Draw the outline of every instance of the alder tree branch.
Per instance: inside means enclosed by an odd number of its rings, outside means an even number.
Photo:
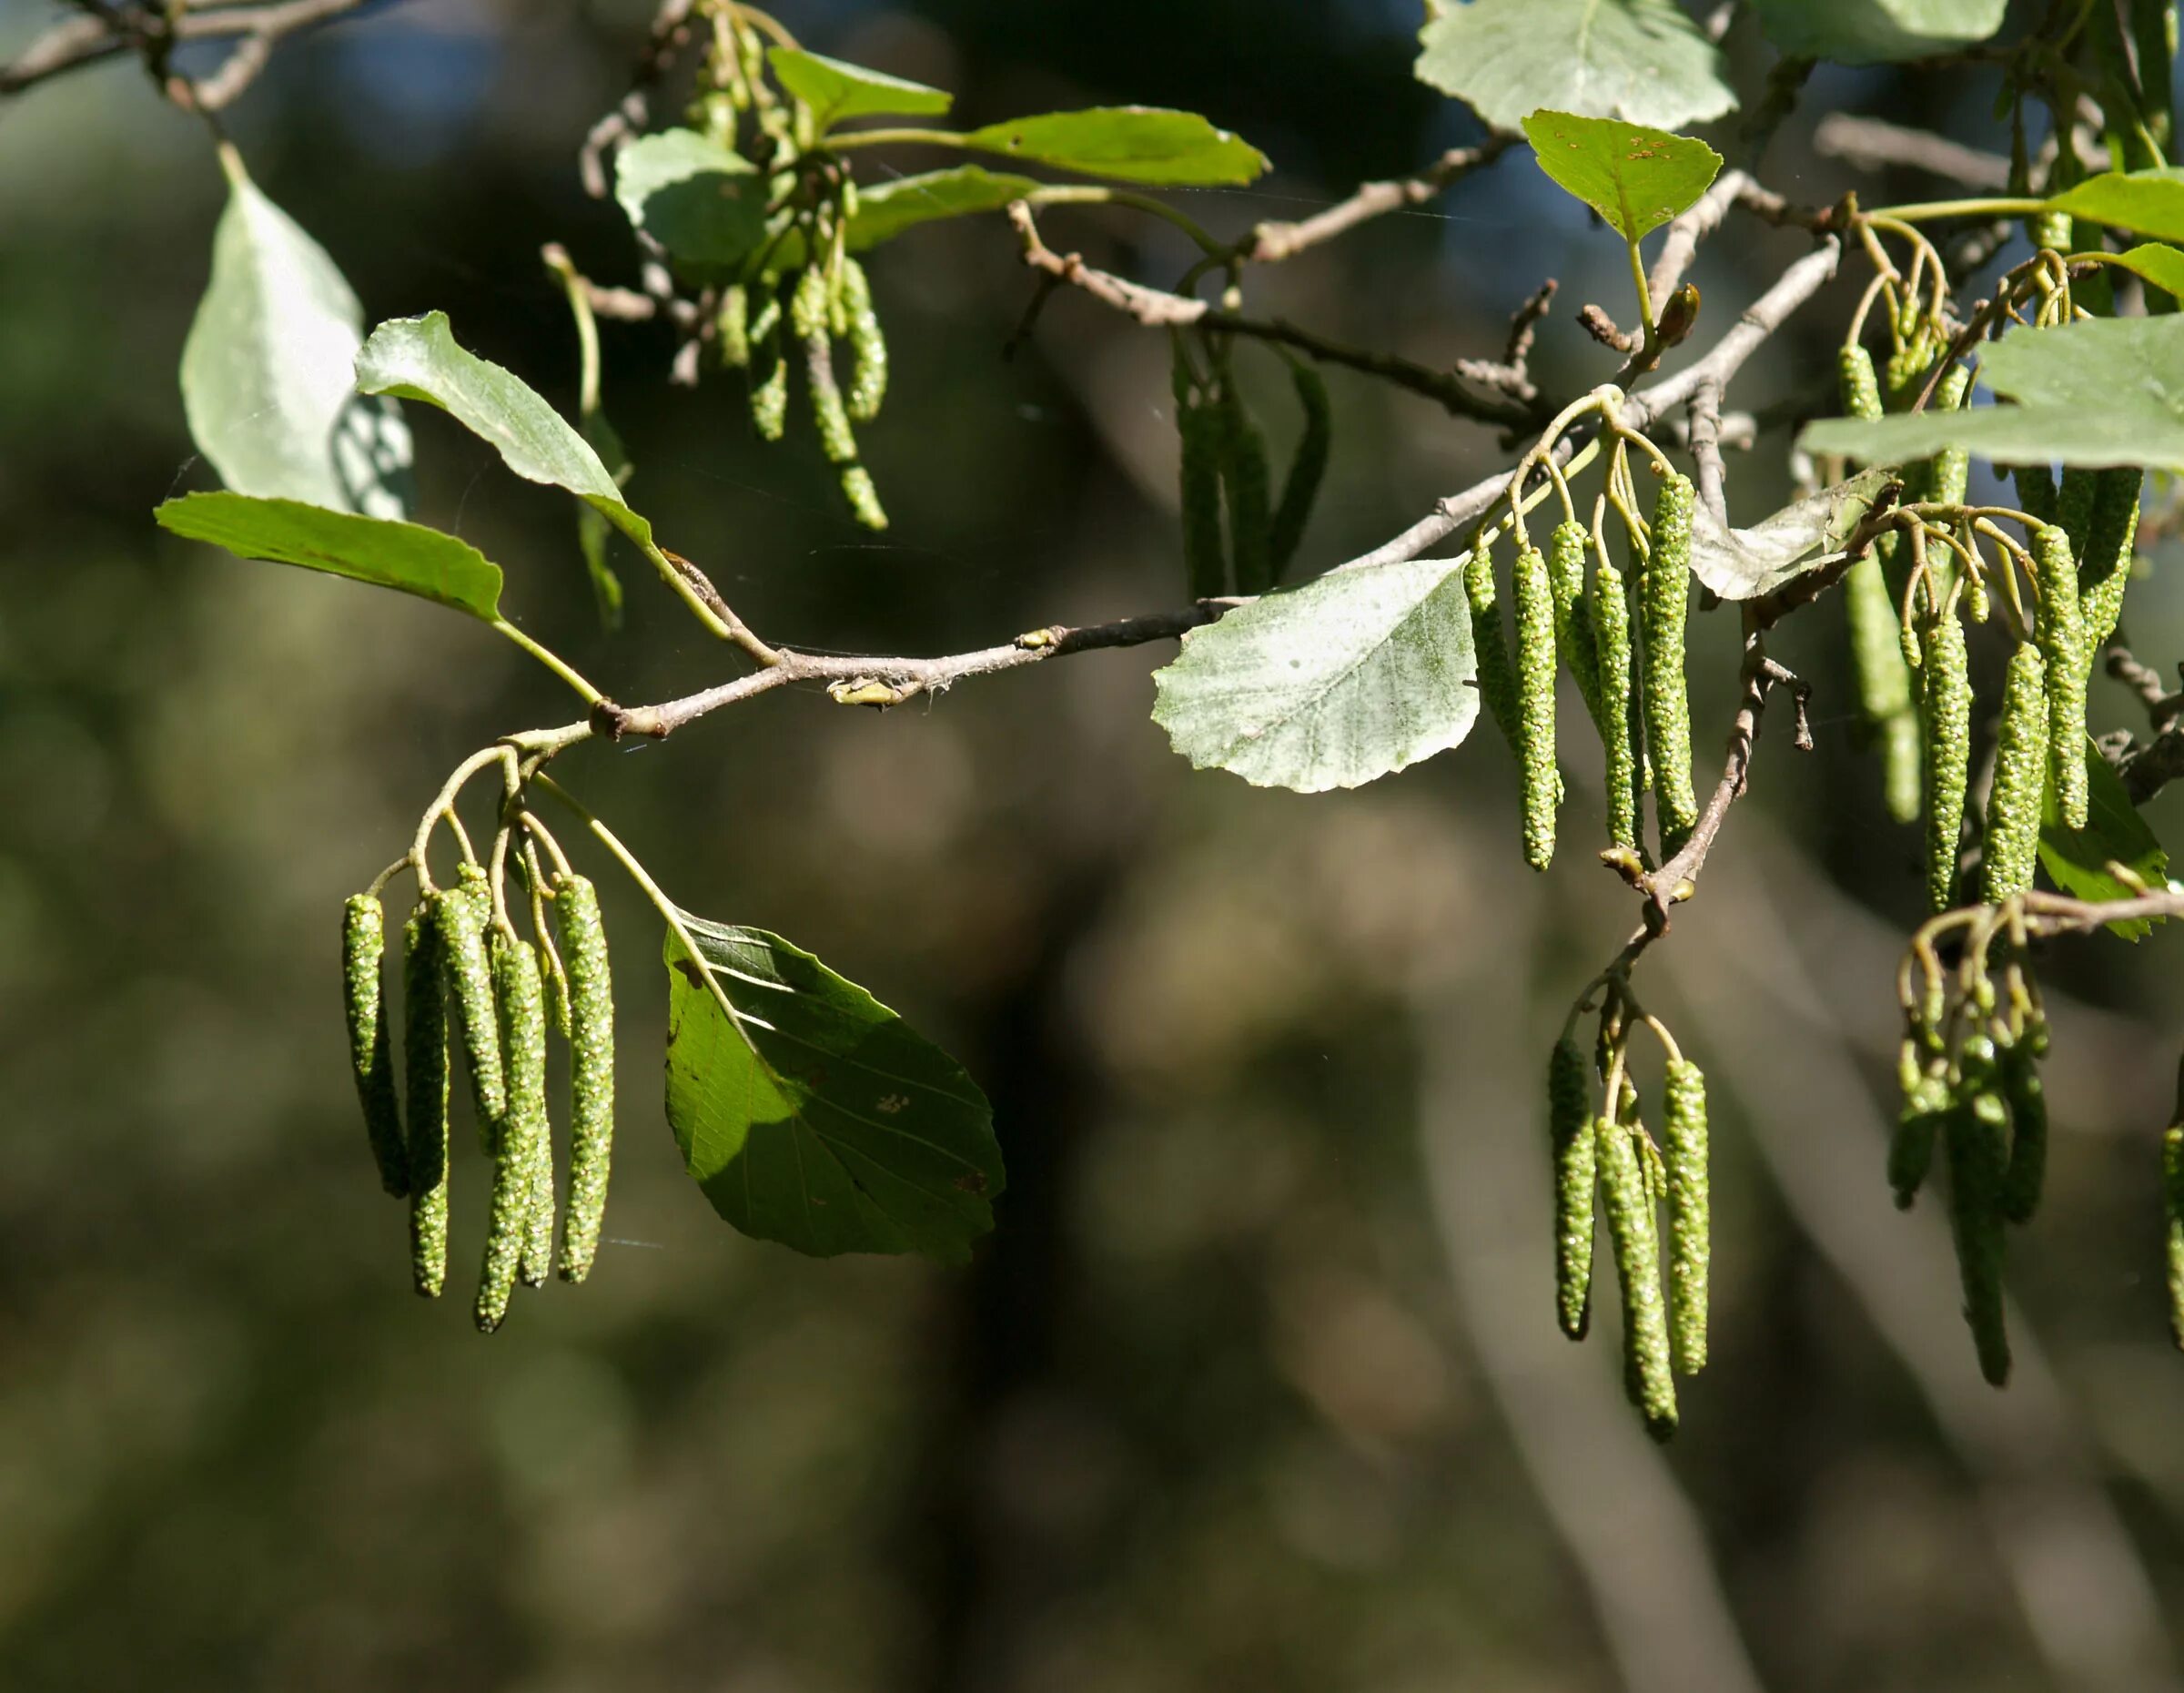
[[[397,4],[399,0],[274,0],[274,4],[217,5],[196,11],[145,4],[105,6],[57,23],[0,70],[0,96],[16,94],[46,80],[123,53],[142,54],[169,98],[188,110],[213,115],[233,102],[263,70],[275,46],[287,37],[373,5]],[[207,76],[194,81],[166,71],[174,47],[200,41],[234,41],[228,57]]]
[[[1451,148],[1433,164],[1411,177],[1365,183],[1346,198],[1301,221],[1256,224],[1234,248],[1237,257],[1249,262],[1279,263],[1387,213],[1417,208],[1436,198],[1461,178],[1494,162],[1522,137],[1498,131],[1478,146]]]

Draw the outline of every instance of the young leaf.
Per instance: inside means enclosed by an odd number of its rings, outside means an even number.
[[[672,928],[664,943],[671,988],[666,1112],[687,1168],[720,1215],[742,1232],[821,1257],[848,1252],[922,1252],[952,1263],[967,1261],[971,1241],[992,1229],[991,1203],[1006,1181],[988,1102],[961,1067],[862,989],[800,949],[765,931],[714,925],[683,913],[681,918],[702,955],[694,959]]]
[[[1906,414],[1872,421],[1836,419],[1813,423],[1799,439],[1807,452],[1843,454],[1873,463],[1905,463],[1956,445],[1999,462],[2184,469],[2184,315],[2142,319],[2100,319],[2041,331],[2016,330],[1985,350],[1980,381],[2017,404]]]
[[[1736,106],[1722,55],[1675,0],[1472,0],[1441,9],[1423,27],[1416,74],[1421,81],[1469,103],[1490,126],[1512,130],[1526,115],[1542,107],[1671,129],[1721,116]]]
[[[1885,467],[1866,471],[1786,507],[1748,530],[1724,529],[1702,503],[1694,511],[1692,570],[1705,586],[1726,601],[1756,598],[1834,559],[1882,487],[1897,478]]]
[[[882,182],[860,190],[857,208],[847,229],[847,243],[852,251],[870,250],[917,225],[935,220],[996,210],[1041,186],[1036,180],[1018,175],[992,173],[976,165],[965,165]]]
[[[2174,297],[2184,299],[2184,252],[2174,246],[2144,241],[2119,254],[2093,254],[2099,262],[2130,271]]]
[[[614,481],[590,445],[540,396],[507,370],[470,354],[454,340],[446,314],[436,310],[420,318],[389,320],[377,328],[356,359],[357,385],[367,393],[390,393],[439,405],[496,449],[511,470],[530,481],[559,486],[581,497],[642,547],[651,545],[651,525],[624,503]]]
[[[1561,187],[1592,208],[1627,240],[1636,240],[1687,208],[1703,195],[1720,169],[1722,157],[1704,142],[1610,118],[1589,117],[1559,111],[1538,111],[1524,117],[1522,127],[1542,170]]]
[[[935,116],[947,113],[954,101],[950,93],[799,49],[775,46],[766,56],[775,78],[786,91],[812,109],[820,133],[848,118],[876,116]]]
[[[2067,894],[2093,903],[2130,899],[2138,892],[2108,871],[2109,862],[2119,863],[2154,890],[2168,887],[2168,855],[2140,813],[2133,806],[2119,777],[2088,738],[2085,745],[2089,801],[2088,827],[2074,831],[2061,826],[2052,782],[2045,794],[2038,851],[2040,863],[2058,888]],[[2107,926],[2122,938],[2135,942],[2151,933],[2152,919],[2135,919]]]
[[[2128,173],[2110,172],[2088,177],[2046,201],[2046,209],[2069,213],[2073,218],[2164,241],[2184,241],[2184,170],[2174,167]]]
[[[298,501],[258,498],[230,492],[193,493],[167,501],[155,510],[157,522],[176,534],[221,546],[239,556],[298,565],[398,590],[492,621],[497,618],[502,573],[473,548],[453,536],[424,525],[341,512]]]
[[[1479,712],[1479,690],[1461,560],[1419,560],[1405,563],[1329,573],[1301,587],[1267,595],[1186,636],[1179,658],[1154,675],[1158,696],[1153,715],[1193,766],[1226,768],[1253,784],[1309,793],[1357,786],[1462,742]]]
[[[1785,56],[1819,58],[1856,65],[1923,58],[1986,39],[2001,28],[2007,0],[1756,0],[1755,8],[1770,42]]]
[[[1249,182],[1269,168],[1269,161],[1256,147],[1195,114],[1160,108],[1123,106],[1042,115],[982,127],[964,137],[966,144],[978,150],[1118,180],[1176,185],[1230,185]]]
[[[658,242],[674,259],[694,268],[723,269],[737,264],[765,238],[767,181],[733,150],[688,128],[674,128],[640,137],[621,150],[615,160],[615,196],[632,227]]]
[[[211,278],[185,343],[179,379],[192,439],[229,488],[243,494],[297,500],[338,510],[399,518],[408,511],[410,441],[395,401],[356,394],[351,363],[362,340],[362,309],[332,259],[299,226],[254,186],[232,154],[225,155],[231,191],[216,232]]]

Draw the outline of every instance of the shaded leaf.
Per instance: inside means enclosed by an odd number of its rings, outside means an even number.
[[[960,1066],[862,989],[794,946],[765,931],[717,925],[681,916],[702,956],[694,960],[672,928],[664,944],[671,987],[666,1113],[687,1167],[720,1215],[743,1232],[822,1257],[847,1252],[923,1252],[947,1262],[966,1262],[972,1240],[992,1229],[991,1203],[1006,1181],[987,1100]]]
[[[338,511],[298,501],[259,498],[227,492],[193,493],[166,502],[154,511],[158,524],[177,535],[218,545],[240,556],[301,566],[405,592],[490,621],[497,619],[501,571],[462,540],[425,525]]]
[[[2045,202],[2049,209],[2068,212],[2074,218],[2160,240],[2184,242],[2184,169],[2167,167],[2128,173],[2110,172],[2088,177]]]
[[[1472,0],[1440,9],[1421,29],[1418,79],[1469,103],[1491,126],[1513,130],[1527,114],[1543,108],[1672,129],[1723,115],[1736,106],[1723,57],[1675,0]]]
[[[1565,190],[1592,207],[1624,238],[1634,241],[1687,208],[1703,195],[1720,169],[1722,159],[1706,143],[1615,119],[1588,117],[1558,111],[1540,111],[1524,117],[1522,127],[1543,171]]]
[[[2123,253],[2091,255],[2100,262],[2133,272],[2174,297],[2184,298],[2184,252],[2172,246],[2149,242],[2138,244]]]
[[[632,226],[654,239],[679,263],[718,269],[737,264],[765,238],[768,182],[734,151],[685,127],[643,136],[622,149],[615,159],[615,195]]]
[[[2000,462],[2184,469],[2184,315],[2095,319],[2050,329],[2014,331],[1986,350],[1979,374],[1984,385],[2018,403],[1907,414],[1872,421],[1833,419],[1808,425],[1799,439],[1806,451],[1840,453],[1868,462],[1904,463],[1955,445]]]
[[[872,116],[934,116],[946,113],[954,103],[951,93],[796,48],[771,47],[766,56],[775,78],[787,92],[811,107],[821,133],[844,119]]]
[[[1331,573],[1300,587],[1268,594],[1185,636],[1180,657],[1154,675],[1158,695],[1153,716],[1194,766],[1228,769],[1254,785],[1311,792],[1359,786],[1462,742],[1479,711],[1476,669],[1460,560],[1416,560],[1405,563]]]
[[[860,190],[858,207],[847,230],[847,242],[852,250],[869,250],[925,222],[996,210],[1040,187],[1036,180],[1018,175],[993,173],[972,164],[885,181]]]
[[[368,393],[391,393],[440,406],[497,450],[509,468],[527,480],[559,486],[582,498],[642,548],[652,546],[651,525],[624,503],[615,482],[590,445],[540,396],[507,370],[470,354],[454,340],[446,314],[435,311],[420,318],[389,320],[377,328],[357,358],[357,384]]]
[[[1769,40],[1784,56],[1828,59],[1845,64],[1868,64],[1920,58],[1987,39],[2001,27],[2007,0],[1755,0],[1755,8]]]
[[[1221,185],[1248,183],[1269,168],[1269,161],[1257,148],[1197,114],[1143,106],[1119,106],[1035,116],[978,128],[963,137],[966,144],[979,150],[1113,179],[1158,184]]]
[[[1893,470],[1884,467],[1866,471],[1785,508],[1750,530],[1724,529],[1702,502],[1694,507],[1691,567],[1701,582],[1724,600],[1740,601],[1766,594],[1791,580],[1841,556],[1841,549],[1882,488],[1896,478]]]
[[[191,436],[226,484],[238,492],[398,518],[409,510],[410,441],[394,400],[356,394],[352,362],[362,340],[362,309],[338,268],[321,247],[253,184],[229,153],[230,194],[215,235],[211,278],[185,343],[179,381]]]
[[[2119,863],[2157,891],[2168,886],[2168,855],[2140,813],[2133,806],[2119,777],[2088,738],[2085,744],[2089,802],[2088,827],[2072,831],[2061,826],[2053,786],[2050,782],[2045,796],[2039,846],[2039,860],[2058,890],[2092,903],[2134,898],[2137,891],[2114,877],[2106,867],[2111,861]],[[2150,934],[2153,919],[2136,919],[2107,926],[2123,938],[2136,941]]]

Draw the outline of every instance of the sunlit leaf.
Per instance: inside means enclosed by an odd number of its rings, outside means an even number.
[[[973,164],[884,181],[860,192],[857,209],[849,225],[846,240],[853,249],[868,250],[894,238],[907,229],[929,221],[997,210],[1041,186],[1034,179],[1017,175],[990,172]]]
[[[2007,0],[1755,0],[1755,10],[1771,42],[1784,56],[1828,59],[1847,64],[1867,64],[1926,57],[1986,39],[2001,28]]]
[[[1672,129],[1720,116],[1736,106],[1722,56],[1676,0],[1471,0],[1439,9],[1422,29],[1416,74],[1424,83],[1468,102],[1490,125],[1513,130],[1526,115],[1542,108]]]
[[[738,263],[765,237],[767,179],[731,149],[687,128],[673,128],[641,137],[622,149],[615,159],[615,195],[632,226],[652,238],[677,262],[701,268],[724,268]]]
[[[1735,601],[1759,597],[1841,555],[1841,548],[1882,488],[1895,478],[1895,472],[1885,467],[1867,471],[1787,506],[1752,529],[1723,529],[1702,502],[1694,509],[1691,567],[1701,582],[1723,599]]]
[[[1539,111],[1525,117],[1522,126],[1543,171],[1566,191],[1588,204],[1626,239],[1636,240],[1684,210],[1703,195],[1720,169],[1722,158],[1704,142],[1610,118],[1596,118],[1553,111]]]
[[[166,502],[154,511],[158,523],[176,534],[222,547],[240,556],[300,566],[400,591],[491,621],[497,617],[502,572],[469,544],[439,530],[399,520],[371,517],[291,500],[266,499],[225,492],[193,493]]]
[[[2103,903],[2134,898],[2137,891],[2110,873],[2106,866],[2116,861],[2157,892],[2167,887],[2168,856],[2140,812],[2133,806],[2120,778],[2089,739],[2086,743],[2089,806],[2088,827],[2073,831],[2061,826],[2052,783],[2046,793],[2039,846],[2040,864],[2060,891],[2090,902]],[[2136,941],[2151,933],[2153,919],[2134,919],[2107,926],[2122,938]]]
[[[1459,561],[1420,560],[1400,564],[1332,573],[1303,586],[1262,597],[1185,636],[1181,656],[1154,675],[1158,695],[1153,716],[1195,766],[1228,769],[1255,785],[1312,792],[1359,786],[1462,742],[1480,708],[1469,616]]]
[[[2184,242],[2184,169],[2167,167],[2128,173],[2110,172],[2088,177],[2045,202],[2048,209],[2067,212],[2076,218],[2163,241]]]
[[[966,143],[979,150],[1113,179],[1157,184],[1194,185],[1241,184],[1254,179],[1269,167],[1268,160],[1256,147],[1195,114],[1161,108],[1122,106],[1041,115],[984,127],[966,135]]]
[[[864,991],[784,940],[761,930],[717,925],[682,916],[701,957],[693,958],[672,928],[664,944],[671,989],[666,1113],[688,1169],[717,1211],[741,1232],[823,1257],[848,1252],[922,1252],[951,1262],[967,1260],[971,1242],[992,1228],[991,1202],[1006,1181],[988,1102],[961,1067]]]
[[[2136,245],[2123,253],[2092,255],[2101,263],[2134,273],[2174,297],[2184,298],[2184,250],[2162,243],[2146,242]]]
[[[847,118],[875,116],[935,116],[947,113],[954,100],[947,92],[800,49],[774,46],[766,55],[775,78],[786,91],[811,108],[821,133]]]

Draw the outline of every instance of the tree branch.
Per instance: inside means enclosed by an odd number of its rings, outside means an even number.
[[[1513,135],[1496,133],[1477,147],[1451,148],[1431,166],[1411,177],[1363,184],[1347,198],[1301,221],[1264,223],[1255,226],[1238,247],[1238,256],[1251,262],[1279,262],[1345,233],[1362,223],[1390,212],[1417,207],[1435,198],[1461,177],[1492,163],[1519,138]]]
[[[235,40],[237,47],[215,72],[197,82],[173,76],[166,84],[169,96],[190,109],[213,114],[232,102],[262,70],[276,45],[287,36],[374,4],[394,4],[397,0],[278,0],[274,5],[233,5],[169,12],[145,5],[66,19],[36,39],[15,61],[0,68],[0,95],[15,94],[46,79],[127,51],[162,56],[175,46],[201,41]]]

